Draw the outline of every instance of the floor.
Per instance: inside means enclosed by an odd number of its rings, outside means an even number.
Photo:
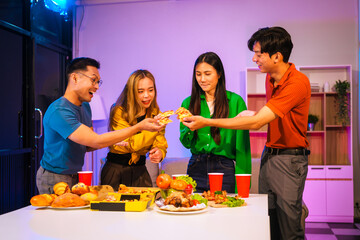
[[[360,240],[360,223],[306,223],[305,228],[305,239],[310,240]]]

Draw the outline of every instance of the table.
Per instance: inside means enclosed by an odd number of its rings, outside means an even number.
[[[259,194],[250,194],[249,198],[244,199],[248,206],[233,208],[214,208],[208,207],[207,212],[188,215],[174,215],[157,212],[154,206],[142,212],[116,212],[94,211],[87,209],[63,210],[40,208],[29,206],[23,208],[0,216],[0,230],[1,236],[7,239],[35,239],[39,240],[44,239],[124,239],[128,240],[143,239],[149,240],[154,239],[161,240],[166,239],[173,240],[200,239],[207,240],[214,239],[218,240],[223,239],[248,239],[246,240],[258,239],[265,240],[270,238],[267,195]]]

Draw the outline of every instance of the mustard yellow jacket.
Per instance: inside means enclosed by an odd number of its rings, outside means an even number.
[[[165,136],[165,128],[160,132],[156,132],[142,131],[124,140],[129,143],[128,146],[120,146],[114,145],[110,146],[110,152],[118,154],[122,154],[131,153],[132,157],[128,164],[136,163],[139,159],[140,155],[144,155],[150,150],[157,147],[161,150],[162,154],[162,159],[164,159],[166,155],[168,146]],[[131,126],[122,116],[123,111],[122,107],[116,107],[114,114],[112,126],[111,126],[113,130],[117,130],[126,128]],[[153,117],[157,114],[153,111],[151,115]]]

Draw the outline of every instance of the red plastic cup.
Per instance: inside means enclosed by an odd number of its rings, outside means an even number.
[[[172,175],[172,177],[174,181],[177,177],[182,176],[189,176],[186,174],[176,174]]]
[[[249,197],[250,183],[251,178],[251,174],[235,174],[236,178],[237,187],[238,195],[239,196],[242,198],[247,198]]]
[[[81,182],[88,186],[91,186],[92,181],[92,177],[93,171],[79,171],[78,174],[79,178],[79,182]]]
[[[224,173],[208,173],[209,177],[210,189],[211,192],[220,191],[222,190],[222,186],[223,178]]]

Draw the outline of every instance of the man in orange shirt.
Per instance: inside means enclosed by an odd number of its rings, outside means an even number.
[[[261,72],[267,73],[266,82],[266,92],[267,104],[256,113],[252,111],[244,111],[234,118],[228,119],[207,119],[200,116],[195,116],[184,119],[184,125],[194,130],[207,126],[234,129],[247,129],[256,130],[268,123],[267,141],[262,155],[259,179],[259,193],[268,194],[271,237],[274,240],[304,239],[304,230],[301,226],[302,198],[308,167],[308,156],[309,152],[306,148],[310,145],[306,139],[307,123],[311,93],[310,83],[307,77],[296,69],[293,63],[288,62],[293,46],[289,33],[281,27],[262,28],[254,33],[248,42],[248,48],[255,53],[252,59],[258,66]]]

